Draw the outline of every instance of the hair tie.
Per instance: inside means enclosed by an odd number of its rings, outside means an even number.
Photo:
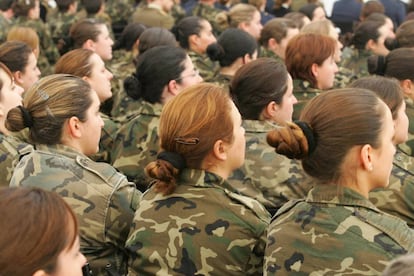
[[[294,123],[300,127],[305,136],[308,143],[308,155],[309,155],[315,150],[316,146],[316,141],[314,133],[312,129],[309,125],[308,123],[301,121],[294,121]]]
[[[378,60],[377,69],[378,67],[377,74],[383,76],[384,76],[386,71],[387,63],[387,56],[378,56]]]
[[[157,159],[163,160],[168,162],[172,164],[176,169],[181,170],[185,168],[186,166],[186,162],[184,158],[179,154],[174,152],[163,151],[157,155]]]
[[[26,108],[20,105],[18,107],[20,110],[23,116],[23,120],[24,126],[29,128],[33,126],[33,119],[32,117]]]
[[[178,137],[174,138],[174,140],[176,143],[187,145],[195,145],[199,143],[199,138],[189,138]]]

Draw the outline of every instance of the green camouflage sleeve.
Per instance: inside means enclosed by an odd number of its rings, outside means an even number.
[[[188,52],[188,53],[195,67],[196,67],[204,81],[207,82],[211,81],[214,77],[214,76],[218,74],[219,68],[220,70],[218,63],[211,60],[206,56],[202,56],[198,54],[191,51]]]

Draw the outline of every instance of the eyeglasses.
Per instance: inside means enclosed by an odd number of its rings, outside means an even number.
[[[177,81],[181,80],[188,77],[195,77],[199,76],[199,70],[195,68],[193,69],[193,73],[179,77],[180,78],[174,79]]]

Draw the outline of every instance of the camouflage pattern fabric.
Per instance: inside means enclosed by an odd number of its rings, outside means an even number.
[[[245,129],[246,145],[245,161],[242,167],[234,171],[228,180],[231,186],[240,193],[255,199],[262,203],[272,215],[285,203],[291,199],[297,199],[304,198],[312,187],[310,183],[311,179],[305,173],[299,161],[289,159],[282,155],[277,154],[274,149],[267,144],[266,139],[267,132],[278,126],[266,121],[244,120],[242,125]]]
[[[220,67],[218,63],[213,61],[206,55],[202,55],[190,50],[187,52],[195,67],[199,72],[200,76],[202,77],[205,82],[209,82],[213,80],[215,75],[217,75]]]
[[[61,195],[72,208],[76,215],[79,222],[81,245],[81,250],[88,260],[94,275],[108,275],[106,270],[115,270],[121,275],[126,274],[126,270],[128,255],[124,248],[127,237],[141,193],[136,190],[133,183],[129,183],[126,178],[109,165],[105,163],[97,163],[69,147],[62,145],[47,146],[39,145],[36,150],[23,157],[17,166],[13,175],[10,186],[18,186],[37,187],[56,192]]]
[[[292,116],[294,120],[298,120],[301,112],[305,106],[310,100],[318,95],[322,92],[322,90],[316,89],[311,87],[311,84],[307,81],[302,80],[298,79],[294,79],[293,82],[293,93],[296,98],[298,102],[292,107],[294,107],[294,111]]]
[[[224,88],[228,91],[229,91],[229,87],[233,76],[221,74],[219,71],[209,82],[220,86]]]
[[[8,187],[15,167],[19,161],[20,151],[24,148],[28,147],[32,147],[32,146],[21,141],[11,136],[6,136],[0,133],[0,187]]]
[[[224,31],[223,27],[220,26],[217,22],[217,16],[223,11],[207,4],[202,3],[198,2],[194,7],[192,11],[191,10],[191,15],[200,17],[206,19],[211,25],[213,29],[213,31],[216,36],[216,37]]]
[[[372,54],[369,50],[363,50],[352,48],[351,49],[350,55],[345,52],[345,55],[342,56],[342,61],[341,59],[340,67],[342,67],[346,68],[352,72],[350,73],[358,78],[369,76],[368,67],[367,61],[369,56],[373,55]]]
[[[338,71],[335,75],[334,83],[334,87],[332,88],[344,88],[357,79],[357,76],[353,74],[351,70],[344,67],[338,67]]]
[[[268,238],[265,255],[264,275],[380,275],[389,261],[414,249],[414,233],[404,221],[380,211],[367,199],[353,190],[335,185],[325,185],[313,188],[305,200],[291,202],[281,208],[272,221],[268,231]]]
[[[12,22],[7,19],[1,14],[0,15],[0,44],[6,41],[7,39],[7,35],[10,28],[12,24]]]
[[[113,57],[108,66],[109,70],[113,73],[114,77],[112,81],[112,88],[113,96],[112,94],[113,104],[111,114],[112,117],[118,117],[123,116],[127,114],[128,104],[135,101],[127,95],[124,89],[123,83],[126,78],[136,72],[136,67],[134,63],[134,55],[132,51],[128,51],[124,49],[119,50],[113,51]]]
[[[138,114],[124,123],[117,133],[113,148],[111,155],[113,160],[113,166],[127,176],[130,181],[133,181],[142,189],[148,185],[148,180],[144,173],[144,169],[147,164],[155,160],[159,149],[158,132],[159,120],[162,108],[162,105],[158,103],[152,104],[144,101],[140,101],[142,105]]]
[[[107,0],[105,3],[105,10],[109,16],[112,20],[113,23],[122,22],[124,21],[127,22],[131,16],[134,9],[133,9],[135,2],[136,1],[126,0]]]
[[[398,148],[395,156],[394,157],[393,167],[388,187],[374,190],[370,192],[370,200],[380,209],[385,212],[400,218],[405,221],[406,221],[410,228],[414,228],[414,158],[408,155],[405,151],[400,148]]]
[[[132,16],[132,22],[144,24],[148,27],[160,27],[169,30],[174,26],[175,20],[171,15],[161,10],[159,7],[149,4],[150,5],[145,5],[137,7]]]
[[[35,20],[29,19],[25,17],[19,17],[14,21],[14,25],[33,28],[39,36],[39,42],[40,52],[38,60],[38,66],[43,76],[53,74],[53,68],[60,55],[51,35],[49,26],[39,19]]]
[[[134,217],[134,226],[131,231],[126,245],[131,255],[129,266],[130,275],[261,275],[262,271],[266,232],[270,217],[262,205],[255,200],[238,194],[225,180],[214,174],[200,170],[184,169],[178,180],[176,189],[171,195],[165,196],[154,192],[152,188],[145,193]]]
[[[104,122],[104,127],[102,128],[100,141],[99,144],[99,152],[92,156],[91,157],[92,160],[102,162],[111,163],[111,153],[116,135],[117,132],[120,127],[120,123],[116,120],[112,119],[107,115],[101,112],[101,116]]]
[[[172,17],[174,18],[175,22],[178,22],[185,17],[186,17],[186,11],[178,4],[174,4],[170,12]]]
[[[404,149],[405,153],[406,153],[411,156],[414,156],[414,103],[412,99],[407,98],[405,99],[406,105],[406,113],[409,119],[408,140],[403,144],[399,146]]]
[[[260,46],[259,51],[259,57],[263,58],[267,57],[268,58],[272,58],[284,64],[285,62],[282,58],[277,55],[272,51],[262,46]]]
[[[48,16],[48,22],[53,22],[53,24],[49,24],[51,36],[59,51],[64,47],[63,40],[65,38],[69,36],[69,32],[71,27],[74,22],[78,20],[77,18],[74,14],[70,14],[66,13],[57,12],[52,16],[49,18]]]

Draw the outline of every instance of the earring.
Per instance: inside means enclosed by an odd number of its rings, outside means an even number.
[[[373,167],[371,163],[368,167],[368,170],[371,171],[373,170]]]

